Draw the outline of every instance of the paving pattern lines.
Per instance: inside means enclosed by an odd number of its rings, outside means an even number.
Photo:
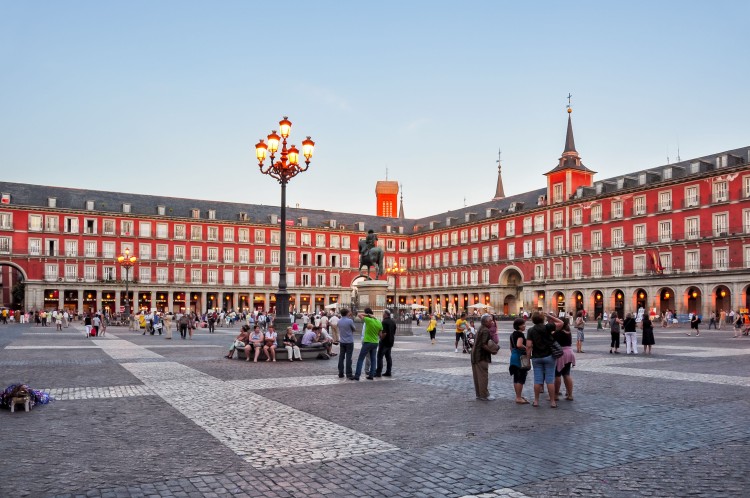
[[[162,361],[158,362],[124,362],[120,364],[148,388],[255,468],[264,469],[287,464],[304,464],[393,451],[398,447],[367,435],[309,414],[251,392],[239,385],[228,383],[176,362]],[[155,354],[125,341],[104,341],[100,344],[104,352],[117,359],[139,358],[138,349],[148,357]],[[263,421],[263,429],[251,434],[245,429],[247,420]],[[288,427],[296,427],[294,434],[290,436]]]

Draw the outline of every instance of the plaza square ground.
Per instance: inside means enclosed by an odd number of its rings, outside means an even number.
[[[393,378],[354,382],[337,377],[337,359],[255,364],[222,358],[238,329],[222,329],[211,335],[201,329],[192,340],[168,339],[110,327],[105,337],[86,339],[79,323],[61,331],[26,325],[0,326],[0,386],[21,382],[50,392],[57,400],[26,413],[0,412],[3,464],[0,479],[0,496],[174,497],[223,496],[303,497],[396,496],[402,497],[473,496],[746,496],[750,471],[750,337],[733,339],[731,328],[686,337],[686,329],[657,329],[653,356],[609,355],[609,331],[586,330],[585,354],[580,354],[574,369],[575,401],[561,400],[558,410],[550,409],[545,399],[539,408],[514,404],[506,349],[492,360],[490,386],[496,401],[476,401],[468,355],[455,353],[450,326],[438,333],[438,345],[430,344],[422,325],[412,337],[397,337]],[[507,344],[510,323],[501,323],[501,345]],[[524,393],[533,397],[530,378]]]

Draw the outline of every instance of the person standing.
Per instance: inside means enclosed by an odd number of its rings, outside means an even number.
[[[379,339],[379,333],[382,329],[382,323],[374,317],[372,309],[368,307],[364,311],[357,316],[364,321],[363,338],[363,344],[358,357],[356,371],[352,380],[359,381],[363,365],[366,357],[370,358],[370,369],[366,378],[373,381],[376,367],[376,356]]]
[[[354,322],[349,316],[350,311],[346,308],[342,308],[340,312],[342,317],[338,320],[337,327],[339,331],[340,346],[338,366],[339,378],[343,378],[345,374],[348,379],[353,379],[352,366],[352,358],[354,347],[354,339],[353,335],[355,330]]]
[[[637,345],[637,337],[636,328],[637,324],[636,319],[629,312],[623,322],[623,329],[625,334],[626,346],[626,354],[638,354]]]
[[[562,329],[555,331],[553,334],[554,339],[559,343],[563,350],[563,355],[556,359],[555,382],[555,401],[559,400],[561,385],[564,383],[566,390],[566,400],[573,401],[573,382],[571,374],[571,367],[575,365],[575,356],[572,351],[572,336],[569,321],[567,318],[563,320],[563,325]]]
[[[185,340],[187,335],[188,325],[189,321],[190,321],[189,317],[187,313],[183,313],[178,319],[178,328],[182,339]]]
[[[172,312],[166,311],[162,319],[165,336],[165,340],[172,340]]]
[[[539,407],[539,398],[544,384],[546,384],[551,407],[556,408],[554,379],[556,362],[552,354],[553,332],[562,329],[564,323],[552,313],[547,315],[547,321],[545,325],[545,316],[541,311],[537,311],[532,314],[532,321],[533,325],[527,334],[527,351],[530,351],[534,374],[534,407]]]
[[[577,353],[584,353],[582,347],[584,340],[584,327],[585,321],[583,315],[583,311],[579,311],[575,320],[575,327],[577,331],[576,350]]]
[[[437,322],[434,314],[430,316],[430,320],[427,328],[427,332],[429,333],[432,345],[436,344],[436,334]]]
[[[466,314],[464,311],[460,316],[455,325],[456,329],[455,350],[456,354],[458,351],[458,345],[460,339],[463,345],[463,353],[468,353],[466,339],[466,334],[468,327],[466,320]]]
[[[389,310],[385,310],[382,322],[382,329],[379,335],[380,339],[378,347],[377,358],[377,365],[375,377],[392,377],[392,360],[391,351],[395,341],[396,329],[396,324],[392,317]],[[386,370],[383,374],[383,361],[384,357],[386,364]]]
[[[93,335],[98,337],[99,333],[99,329],[101,325],[101,320],[98,314],[99,313],[95,314],[92,320]]]
[[[690,322],[690,326],[691,330],[695,329],[696,333],[696,336],[700,336],[699,329],[699,325],[701,321],[697,313],[693,313]],[[690,333],[685,334],[689,336],[693,335]]]
[[[709,321],[708,330],[710,330],[712,326],[716,329],[717,329],[716,318],[716,313],[713,311],[711,311],[709,317]]]
[[[719,314],[718,329],[721,330],[723,326],[727,319],[727,311],[722,309]]]
[[[518,404],[529,404],[528,400],[522,396],[528,370],[522,369],[520,357],[526,354],[526,339],[524,333],[526,326],[526,320],[523,318],[516,318],[513,323],[514,330],[510,338],[510,347],[511,351],[509,371],[510,375],[513,376],[513,382],[515,394],[515,402]]]
[[[602,315],[602,317],[603,327],[607,328],[609,325],[609,316],[607,312],[605,310]]]
[[[652,347],[655,343],[654,333],[653,328],[653,323],[649,317],[644,317],[642,324],[642,339],[641,343],[644,349],[644,354],[650,355],[652,351]]]
[[[339,345],[340,343],[339,330],[338,326],[339,320],[338,314],[334,313],[329,320],[330,329],[330,333],[332,337],[333,341],[333,345]]]
[[[208,329],[209,333],[215,333],[215,329],[216,317],[215,312],[209,312],[207,317]]]
[[[471,363],[476,399],[483,401],[491,401],[496,398],[491,396],[488,389],[489,375],[489,366],[492,354],[496,354],[497,350],[492,350],[489,345],[491,337],[490,330],[494,322],[494,318],[490,314],[486,314],[481,317],[479,330],[476,337],[474,346],[471,352]]]

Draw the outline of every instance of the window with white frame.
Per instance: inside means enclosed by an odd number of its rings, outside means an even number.
[[[623,273],[623,257],[615,257],[611,259],[612,269],[612,275],[616,277],[622,277]]]
[[[174,246],[174,257],[175,261],[184,261],[185,259],[185,246]]]
[[[507,248],[507,260],[511,260],[515,259],[515,244],[513,243],[508,243]]]
[[[602,277],[602,260],[600,259],[595,259],[591,260],[591,269],[592,277],[598,278]]]
[[[276,265],[280,264],[280,251],[276,250],[272,250],[271,253],[271,264]]]
[[[643,215],[647,214],[646,213],[646,196],[638,196],[633,198],[633,216]]]
[[[496,262],[500,260],[499,248],[500,247],[496,245],[491,247],[491,257],[493,262]]]
[[[191,240],[198,241],[202,240],[202,226],[198,225],[192,225],[191,228]]]
[[[164,238],[168,238],[168,224],[164,223],[157,223],[156,226],[156,237],[164,239]]]
[[[168,246],[165,244],[157,244],[156,247],[156,259],[159,260],[166,260],[168,257]]]
[[[151,223],[149,222],[139,222],[139,236],[142,237],[151,237]]]
[[[527,234],[532,232],[532,227],[533,221],[531,217],[525,217],[523,221],[523,234]]]
[[[747,209],[743,211],[743,223],[744,233],[750,233],[750,209]]]
[[[250,282],[249,276],[249,272],[246,270],[240,270],[238,273],[238,284],[241,286],[249,286]]]
[[[563,269],[563,264],[561,263],[555,263],[553,266],[553,273],[554,279],[559,280],[563,278],[564,278]]]
[[[248,243],[249,241],[249,229],[245,228],[242,228],[238,229],[238,242],[243,243]]]
[[[602,248],[602,232],[599,230],[595,231],[591,231],[591,242],[592,250],[601,250]]]
[[[103,234],[106,235],[114,235],[115,233],[115,220],[110,219],[107,219],[103,220]]]
[[[67,233],[75,234],[79,233],[79,219],[76,217],[66,217],[64,221],[65,225],[64,226],[64,232]]]
[[[554,228],[562,228],[563,226],[563,212],[561,211],[555,211],[553,215],[553,222]]]
[[[445,233],[441,234],[441,246],[443,247],[447,247],[449,243],[449,235],[448,233]]]
[[[441,277],[442,282],[442,286],[447,287],[449,284],[449,274],[447,273],[443,273]]]
[[[544,215],[538,215],[534,217],[534,230],[537,231],[544,231],[545,229],[545,222]]]
[[[326,247],[326,238],[325,234],[316,234],[316,247]]]
[[[116,268],[113,266],[103,266],[102,269],[102,278],[106,281],[112,281],[116,279]],[[124,272],[124,268],[123,271],[123,278],[125,277]]]
[[[699,202],[699,193],[697,184],[692,186],[685,187],[685,207],[691,207],[698,206]]]
[[[344,268],[349,268],[350,266],[350,256],[348,255],[342,255],[341,258],[341,267]]]
[[[261,249],[256,249],[255,252],[255,264],[264,264],[265,262],[265,251]]]
[[[572,252],[573,252],[577,253],[582,251],[582,240],[583,238],[581,233],[575,233],[573,234],[572,235]]]
[[[715,181],[713,184],[713,202],[715,203],[728,201],[728,181]]]
[[[218,241],[218,236],[219,232],[218,227],[214,226],[210,226],[208,227],[207,228],[207,240],[210,241]]]
[[[713,248],[713,257],[714,269],[723,271],[729,269],[729,250],[726,246],[722,248]]]
[[[202,248],[198,246],[195,246],[191,247],[191,260],[195,262],[200,262],[202,259]]]
[[[658,207],[659,211],[664,211],[671,210],[672,208],[671,195],[671,191],[663,191],[659,193],[658,200]]]
[[[563,183],[557,183],[553,185],[553,201],[554,203],[558,203],[563,202],[564,198],[563,197]]]
[[[180,284],[185,284],[185,277],[186,273],[184,268],[175,268],[173,271],[175,283]],[[191,272],[191,283],[201,283],[201,269],[192,269]]]
[[[108,259],[114,259],[116,250],[115,242],[107,241],[102,242],[102,257]]]
[[[218,248],[216,247],[210,247],[208,248],[207,249],[207,258],[208,262],[218,262]]]
[[[616,201],[612,201],[611,206],[611,215],[613,219],[621,219],[623,216],[623,203],[620,199]]]
[[[168,269],[159,267],[158,269],[157,267],[157,283],[160,284],[166,284],[168,281]]]
[[[750,176],[744,176],[743,179],[743,193],[745,198],[746,198],[750,197]]]
[[[36,256],[34,255],[38,256],[41,255],[41,239],[29,239],[28,242],[28,251],[29,255]]]
[[[151,244],[145,243],[147,244],[139,244],[139,255],[141,259],[146,260],[150,260],[151,258]]]
[[[540,264],[536,264],[538,265],[535,265],[534,277],[536,281],[541,281],[545,279],[544,265]]]
[[[234,271],[230,269],[225,269],[223,272],[223,284],[226,285],[233,285],[234,281]]]
[[[659,257],[660,263],[663,268],[663,272],[667,274],[671,273],[672,267],[672,257],[671,253],[659,253]]]
[[[462,230],[460,233],[460,240],[462,244],[467,243],[468,241],[468,231],[466,230]]]
[[[572,224],[575,225],[581,225],[582,223],[582,209],[580,208],[574,208],[572,211]]]
[[[83,233],[88,234],[96,234],[97,232],[97,220],[95,219],[90,219],[86,218],[88,219],[84,219],[84,224]]]
[[[611,235],[613,248],[620,248],[624,247],[623,231],[622,227],[612,228]]]
[[[0,254],[11,254],[12,250],[12,248],[11,237],[0,237]]]
[[[515,220],[511,220],[506,222],[506,226],[505,230],[506,232],[506,236],[514,236],[515,234]]]
[[[698,272],[700,269],[700,254],[698,250],[690,250],[685,252],[685,271],[692,272]]]
[[[601,204],[596,204],[591,206],[591,221],[594,222],[601,222],[602,220],[602,208]]]
[[[544,251],[545,243],[544,239],[536,239],[535,244],[535,255],[538,257],[543,257],[544,255]]]
[[[174,227],[174,238],[178,240],[183,240],[186,238],[186,234],[185,225],[180,224],[176,224]]]
[[[95,241],[85,241],[84,244],[84,256],[90,258],[98,257],[97,256],[97,242]]]
[[[59,218],[56,216],[50,216],[48,215],[44,217],[45,225],[44,230],[48,232],[59,232]],[[30,230],[35,230],[36,221],[37,219],[41,220],[41,218],[34,215],[29,216],[30,222]],[[41,230],[41,227],[38,229]]]
[[[142,266],[139,269],[139,277],[140,283],[142,283],[146,284],[151,282],[151,268]]]
[[[478,248],[472,248],[471,251],[471,262],[474,263],[474,264],[479,262],[479,252]]]
[[[290,266],[295,266],[296,264],[296,253],[292,252],[287,252],[287,265]]]
[[[490,248],[489,246],[485,246],[483,247],[482,248],[482,263],[486,263],[490,261]]]
[[[223,262],[226,263],[234,263],[234,248],[224,248],[223,251]]]
[[[478,285],[478,279],[479,275],[478,271],[475,270],[470,272],[469,278],[470,278],[469,284],[474,286]]]
[[[581,279],[583,275],[583,270],[582,261],[573,261],[572,266],[572,277],[575,279]]]
[[[465,249],[461,251],[461,264],[465,265],[468,264],[468,250]]]
[[[717,213],[713,215],[713,228],[715,237],[726,237],[728,234],[728,213]]]
[[[300,234],[301,244],[303,246],[311,246],[311,234],[307,232],[304,232]]]
[[[218,270],[213,269],[209,269],[206,273],[207,280],[207,284],[212,285],[217,285],[218,283]]]
[[[451,264],[454,265],[458,265],[459,263],[458,251],[452,251],[451,256]]]
[[[531,240],[527,240],[523,242],[523,257],[525,258],[529,258],[533,256],[533,243]]]
[[[672,242],[672,225],[671,221],[667,220],[668,221],[660,221],[658,225],[659,242]]]
[[[97,268],[96,265],[85,265],[84,268],[84,280],[87,282],[92,282],[96,281],[97,277],[97,271],[96,273]]]
[[[120,222],[121,228],[121,235],[126,236],[133,236],[134,234],[134,225],[133,221],[127,220],[123,220]]]
[[[646,233],[646,224],[640,224],[638,225],[634,225],[634,229],[633,240],[634,245],[645,245],[647,240]]]
[[[64,266],[65,276],[65,280],[68,281],[73,281],[77,280],[77,276],[78,266],[74,264],[67,264]]]
[[[633,255],[633,267],[635,275],[646,275],[646,255]]]
[[[489,240],[490,234],[490,228],[489,224],[481,227],[481,240],[485,241]]]
[[[395,240],[393,239],[388,239],[385,241],[386,245],[386,250],[389,251],[395,251]]]
[[[746,268],[750,268],[750,246],[745,246],[744,249],[744,265]]]
[[[694,240],[700,238],[699,221],[699,217],[695,216],[696,217],[690,217],[685,219],[685,238],[689,240]]]
[[[74,240],[65,240],[65,255],[68,257],[78,257],[78,241]]]
[[[451,285],[453,286],[457,286],[458,284],[458,273],[454,272],[452,272],[451,275]]]
[[[555,254],[560,254],[564,253],[564,248],[563,237],[561,236],[555,236],[554,239],[554,250]]]

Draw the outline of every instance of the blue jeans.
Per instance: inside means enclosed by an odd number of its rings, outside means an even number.
[[[358,357],[356,371],[354,377],[358,380],[360,377],[365,359],[369,354],[370,360],[370,371],[367,376],[374,377],[376,370],[376,359],[378,344],[376,343],[363,343]]]
[[[345,343],[341,342],[340,345],[338,368],[339,374],[342,375],[346,374],[347,377],[352,377],[352,358],[354,346],[354,343]]]
[[[541,358],[532,358],[533,371],[534,375],[534,384],[553,384],[555,379],[555,372],[556,360],[552,355]]]

